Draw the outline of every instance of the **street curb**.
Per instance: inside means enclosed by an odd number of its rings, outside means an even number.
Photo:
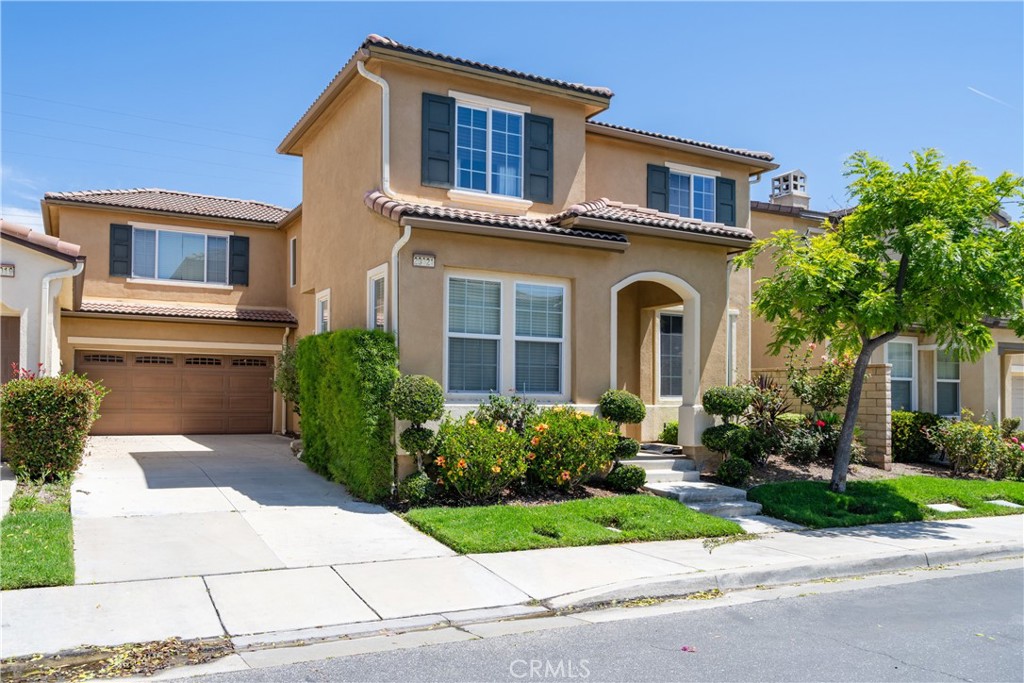
[[[765,586],[774,586],[826,579],[936,566],[946,564],[1000,559],[1024,555],[1024,544],[1016,542],[988,543],[966,547],[908,551],[850,559],[802,560],[770,567],[756,567],[718,571],[704,571],[618,583],[557,596],[544,600],[543,604],[554,610],[580,609],[617,601],[625,601],[646,598],[671,598],[711,590],[732,590]]]

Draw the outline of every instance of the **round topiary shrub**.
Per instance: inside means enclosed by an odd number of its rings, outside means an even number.
[[[421,472],[416,472],[405,478],[398,486],[397,494],[399,499],[415,506],[421,505],[429,501],[435,496],[436,490],[436,486],[432,480],[425,474]]]
[[[618,424],[634,424],[642,422],[646,415],[645,405],[639,397],[625,390],[609,390],[602,395],[599,401],[599,408],[601,416]]]
[[[743,485],[750,475],[752,467],[749,461],[742,458],[736,457],[731,457],[722,462],[717,471],[716,476],[721,483],[727,486],[739,487]]]
[[[435,433],[432,429],[418,425],[414,425],[404,430],[399,436],[399,442],[402,448],[407,452],[411,454],[428,453],[432,450],[435,440]]]
[[[732,417],[741,415],[751,403],[751,396],[748,388],[736,386],[720,386],[710,388],[704,393],[702,398],[704,411],[712,415],[720,416],[728,423]]]
[[[730,444],[730,434],[741,429],[739,425],[727,423],[706,429],[701,436],[701,443],[710,450],[721,453],[725,453],[729,452]]]
[[[606,481],[609,486],[615,490],[620,491],[635,491],[641,488],[646,482],[646,471],[641,467],[634,465],[624,465],[614,469],[607,477]]]
[[[437,381],[425,375],[402,375],[394,384],[391,395],[392,411],[397,419],[406,420],[416,425],[420,425],[428,421],[440,419],[443,413],[444,405],[443,389]]]
[[[639,453],[640,447],[640,443],[635,439],[627,437],[620,437],[615,449],[615,456],[616,460],[627,460],[633,458]]]

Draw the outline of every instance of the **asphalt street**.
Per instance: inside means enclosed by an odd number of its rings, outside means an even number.
[[[312,681],[801,681],[1024,681],[1024,569],[1014,569],[817,595],[812,583],[797,597],[681,613],[335,659],[202,677],[203,683],[238,683]]]

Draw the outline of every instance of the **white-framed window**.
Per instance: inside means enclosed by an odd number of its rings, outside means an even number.
[[[330,331],[330,312],[331,290],[327,289],[321,291],[316,294],[315,303],[315,328],[314,333],[321,333]]]
[[[736,384],[737,352],[737,329],[739,313],[730,309],[728,316],[727,327],[727,349],[726,384],[732,386]]]
[[[474,396],[510,392],[532,395],[541,399],[562,400],[568,395],[567,350],[568,286],[562,281],[544,278],[526,278],[510,275],[464,273],[454,272],[446,276],[446,296],[445,385],[448,394]]]
[[[696,173],[687,173],[671,170],[669,176],[669,201],[668,208],[669,212],[685,217],[690,217],[709,222],[716,221],[715,177]]]
[[[228,285],[228,251],[229,233],[210,233],[158,228],[132,227],[132,278],[138,279]]]
[[[900,337],[886,344],[886,362],[891,365],[890,383],[891,405],[892,410],[912,411],[917,409],[917,340],[909,337]]]
[[[387,265],[383,264],[367,272],[367,330],[387,330]]]
[[[297,237],[292,237],[289,242],[289,279],[290,287],[295,287],[297,284]]]
[[[658,313],[657,360],[657,394],[660,399],[681,400],[683,380],[683,342],[684,316],[681,308],[664,309]]]
[[[459,189],[520,198],[523,193],[523,147],[524,115],[513,105],[507,105],[482,98],[456,101],[456,157],[455,186]]]
[[[935,358],[936,368],[935,411],[938,415],[946,417],[959,417],[961,408],[960,391],[960,363],[958,357],[950,351],[941,348],[936,350]]]

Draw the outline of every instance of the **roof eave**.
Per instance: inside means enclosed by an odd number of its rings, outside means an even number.
[[[685,230],[638,224],[583,216],[568,219],[568,223],[576,227],[581,227],[651,236],[738,248],[745,250],[752,246],[753,238],[733,237],[694,232]]]
[[[654,136],[607,126],[603,126],[595,122],[587,121],[585,131],[614,138],[672,149],[742,164],[751,169],[747,175],[754,176],[779,168],[779,164],[772,162],[737,153],[721,151],[680,141],[668,140]]]
[[[163,315],[148,313],[129,313],[70,310],[61,310],[62,316],[71,317],[106,319],[124,319],[154,321],[164,321],[173,320],[174,322],[211,324],[256,327],[297,328],[297,322],[273,321],[254,321],[233,319],[215,318],[181,315]]]
[[[47,208],[64,206],[77,208],[114,211],[147,215],[179,218],[189,220],[198,220],[249,227],[255,227],[265,229],[277,229],[281,222],[267,222],[190,213],[120,206],[53,198],[44,198],[41,202],[44,218],[44,227],[49,234],[50,224]]]
[[[354,78],[357,72],[355,65],[357,61],[365,61],[369,55],[367,48],[360,48],[334,77],[325,89],[287,134],[276,148],[276,153],[298,156],[302,156],[295,149],[299,141],[325,110]]]
[[[85,258],[83,255],[73,256],[21,238],[17,236],[6,233],[2,233],[2,240],[9,240],[14,243],[25,248],[32,250],[49,257],[72,264],[76,264],[80,261],[84,262]]]
[[[398,221],[400,225],[456,233],[550,243],[620,252],[626,251],[631,244],[627,241],[616,241],[553,233],[537,232],[515,228],[477,224],[451,220],[410,216],[402,216]]]

